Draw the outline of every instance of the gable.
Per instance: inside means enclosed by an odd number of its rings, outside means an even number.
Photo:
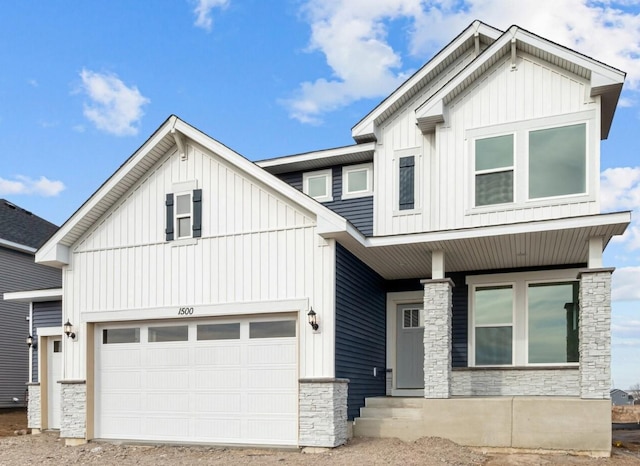
[[[146,175],[121,198],[76,244],[74,251],[83,251],[165,243],[166,211],[165,201],[166,195],[198,189],[202,190],[202,236],[220,236],[246,234],[273,229],[288,229],[315,224],[315,215],[274,190],[269,186],[247,174],[215,153],[188,140],[183,147],[185,158],[175,146],[151,168]]]

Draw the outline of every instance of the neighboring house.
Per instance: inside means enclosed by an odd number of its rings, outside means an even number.
[[[610,392],[610,396],[612,404],[616,406],[623,405],[634,405],[634,397],[630,394],[620,389],[612,389]]]
[[[172,115],[71,217],[37,253],[37,262],[58,267],[63,271],[63,321],[69,322],[69,337],[62,339],[63,362],[61,435],[70,443],[104,439],[335,447],[345,441],[351,419],[355,435],[414,437],[436,434],[469,445],[610,452],[610,268],[602,268],[602,252],[613,236],[622,235],[630,221],[630,212],[599,214],[600,140],[608,136],[625,73],[514,26],[504,32],[476,21],[351,129],[356,145],[253,163]],[[47,389],[29,389],[34,409]]]
[[[5,293],[28,289],[37,289],[61,286],[61,271],[34,262],[35,251],[58,229],[55,225],[27,211],[4,199],[0,199],[0,408],[26,406],[26,383],[29,378],[28,366],[30,358],[26,340],[29,335],[30,305],[25,303],[7,301],[2,297]]]

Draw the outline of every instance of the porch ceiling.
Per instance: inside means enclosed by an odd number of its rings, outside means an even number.
[[[346,248],[386,279],[421,278],[431,278],[431,252],[445,251],[445,270],[449,272],[472,271],[585,263],[588,261],[588,239],[601,236],[605,247],[613,237],[623,233],[630,221],[630,212],[621,212],[566,219],[527,222],[505,225],[385,237],[372,237],[359,241],[352,236],[345,235],[335,238]]]

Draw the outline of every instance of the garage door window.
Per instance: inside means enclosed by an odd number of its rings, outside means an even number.
[[[240,339],[240,323],[230,323],[228,324],[203,324],[197,326],[197,340],[201,341],[210,340],[225,340]]]
[[[103,329],[103,344],[135,343],[140,343],[140,328],[119,328],[117,329]]]
[[[250,338],[254,339],[259,338],[275,338],[296,337],[296,320],[289,320],[286,321],[250,322]]]
[[[151,327],[148,328],[148,342],[165,342],[188,341],[188,325],[182,326]]]

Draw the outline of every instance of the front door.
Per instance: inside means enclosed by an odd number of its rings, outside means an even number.
[[[48,338],[48,346],[47,350],[48,360],[47,388],[48,392],[48,428],[53,429],[60,429],[61,395],[61,387],[59,382],[62,377],[62,342],[60,337]]]
[[[396,326],[397,330],[396,341],[397,348],[396,375],[396,387],[399,389],[424,389],[424,329],[420,321],[420,315],[423,304],[405,304],[397,306],[397,315]]]

